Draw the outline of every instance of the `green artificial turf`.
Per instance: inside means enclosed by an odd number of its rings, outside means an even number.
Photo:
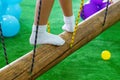
[[[120,80],[120,37],[120,21],[119,21],[93,40],[81,48],[65,59],[57,65],[48,71],[37,79],[35,80]],[[33,49],[33,45],[32,47],[29,43],[29,37],[31,33],[31,27],[33,23],[34,16],[34,12],[35,4],[36,0],[23,0],[21,4],[22,11],[20,20],[21,27],[20,31],[16,36],[9,38],[5,38],[5,43],[6,45],[9,62],[11,62],[15,60]],[[54,6],[51,13],[49,20],[51,27],[51,33],[56,34],[63,32],[64,31],[60,28],[63,24],[63,18],[62,11],[58,2],[58,0],[55,0]],[[101,59],[101,52],[104,50],[109,50],[111,53],[111,58],[109,61],[105,61]],[[73,0],[73,10],[76,17],[79,9],[80,1],[80,0]],[[0,45],[0,68],[4,66],[5,66],[5,62],[2,47],[2,45]]]

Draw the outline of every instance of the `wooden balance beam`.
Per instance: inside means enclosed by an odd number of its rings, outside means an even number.
[[[66,43],[62,46],[59,47],[51,45],[41,45],[37,50],[35,58],[35,62],[34,69],[32,74],[30,74],[30,70],[32,57],[33,52],[32,51],[28,53],[22,57],[11,63],[0,70],[0,80],[35,80],[35,78],[46,72],[48,70],[55,65],[65,58],[76,50],[83,46],[84,45],[97,36],[105,30],[110,26],[118,21],[120,21],[120,1],[114,3],[110,6],[109,7],[108,13],[106,21],[106,24],[103,26],[102,27],[105,11],[105,9],[104,9],[97,13],[92,16],[79,24],[78,31],[77,29],[75,41],[72,48],[70,48],[70,43],[72,35],[72,33],[64,32],[61,34],[60,35],[64,40],[65,38]]]

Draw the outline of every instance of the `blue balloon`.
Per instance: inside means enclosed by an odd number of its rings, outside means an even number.
[[[2,1],[0,0],[0,12],[1,14],[2,6]]]
[[[4,15],[3,14],[1,23],[2,27],[3,35],[5,37],[10,37],[14,36],[19,32],[20,28],[20,24],[18,20],[13,16],[8,15]]]
[[[1,0],[2,4],[2,12],[1,12],[3,16],[5,13],[6,9],[8,5],[6,1],[7,0]]]
[[[6,0],[0,0],[3,2],[1,3],[6,3]]]
[[[0,20],[1,22],[2,10],[2,4],[1,0],[0,1]]]
[[[7,0],[5,1],[9,4],[16,4],[21,2],[23,0]]]
[[[21,10],[21,8],[19,4],[14,4],[12,5],[8,5],[7,10],[6,8],[6,13],[4,14],[9,15],[15,16],[18,20],[20,18]]]

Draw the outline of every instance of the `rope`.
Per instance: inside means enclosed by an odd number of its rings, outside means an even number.
[[[0,34],[2,46],[4,51],[4,55],[6,62],[7,66],[9,64],[7,55],[6,50],[6,48],[4,38],[2,33],[1,22],[0,24]]]
[[[47,30],[49,34],[50,32],[50,24],[51,23],[47,22]]]
[[[107,16],[109,3],[109,0],[107,0],[106,11],[105,9],[105,14],[103,22],[103,27],[105,25]]]
[[[71,47],[72,47],[75,39],[76,32],[78,27],[78,23],[80,18],[80,15],[83,9],[84,1],[85,0],[81,0],[80,8],[78,14],[75,24],[74,32],[73,32],[71,41],[70,46]]]
[[[39,3],[39,5],[38,16],[37,21],[36,32],[35,36],[34,49],[33,50],[32,61],[30,73],[32,73],[34,65],[34,61],[36,50],[37,37],[39,36],[37,36],[38,32],[38,27],[40,18],[40,14],[42,2],[42,0],[40,0]]]

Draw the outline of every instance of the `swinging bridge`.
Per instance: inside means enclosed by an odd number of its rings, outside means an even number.
[[[44,73],[55,65],[68,56],[81,47],[90,41],[101,33],[112,25],[118,21],[120,21],[120,1],[114,3],[109,6],[108,15],[107,14],[106,22],[104,26],[102,25],[104,17],[105,9],[102,10],[93,15],[84,21],[80,23],[79,24],[78,28],[76,32],[76,35],[74,43],[72,48],[70,47],[70,43],[72,35],[72,33],[64,32],[59,35],[67,42],[62,46],[58,47],[59,46],[47,45],[43,45],[37,48],[36,51],[34,66],[33,72],[30,75],[31,60],[33,53],[33,51],[31,51],[22,57],[13,62],[6,66],[1,69],[0,70],[0,80],[33,80]]]

